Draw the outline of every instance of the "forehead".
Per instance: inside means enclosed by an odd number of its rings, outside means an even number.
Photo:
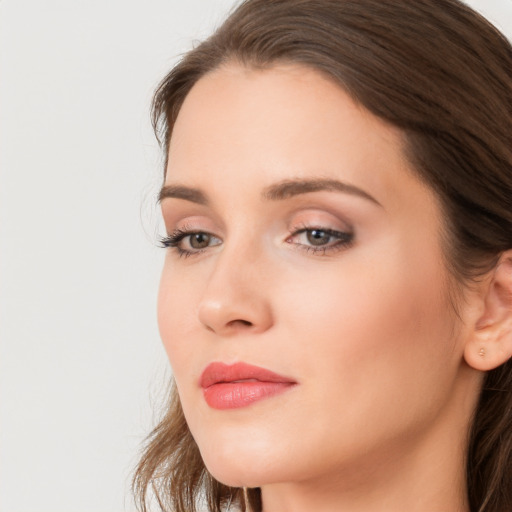
[[[398,129],[386,123],[355,102],[340,86],[313,69],[297,65],[279,65],[261,71],[231,64],[202,77],[194,86],[186,98],[176,121],[170,143],[166,182],[178,181],[199,187],[205,178],[213,174],[217,177],[215,185],[222,186],[226,180],[238,182],[241,188],[261,188],[281,179],[294,178],[335,178],[350,182],[382,197],[419,180],[412,174],[403,150],[403,135]]]
[[[183,138],[211,146],[226,143],[225,135],[232,135],[230,141],[240,146],[243,142],[251,144],[257,139],[262,143],[267,142],[268,150],[280,129],[279,145],[309,139],[311,143],[317,142],[319,135],[326,143],[363,139],[374,143],[383,138],[392,146],[399,146],[402,138],[400,131],[380,120],[354,101],[338,84],[311,68],[293,64],[283,64],[264,69],[253,69],[234,64],[230,64],[213,71],[200,79],[193,87],[187,96],[181,109],[174,127],[170,146],[171,154]]]

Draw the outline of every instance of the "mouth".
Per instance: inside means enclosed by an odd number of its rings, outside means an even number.
[[[232,365],[216,362],[207,366],[201,375],[200,382],[205,400],[210,407],[216,409],[232,409],[249,406],[254,403],[280,394],[294,387],[298,383],[292,379],[275,373],[263,368],[243,363],[237,363]]]

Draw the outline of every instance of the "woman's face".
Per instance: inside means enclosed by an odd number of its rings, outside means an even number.
[[[457,326],[447,296],[447,272],[442,254],[440,207],[432,191],[416,178],[404,156],[400,133],[354,103],[338,86],[310,69],[289,65],[254,71],[232,65],[211,73],[197,83],[186,98],[175,125],[169,151],[169,162],[161,204],[169,238],[159,297],[159,329],[173,369],[186,419],[208,469],[217,479],[229,485],[260,486],[276,482],[309,481],[336,474],[370,474],[383,461],[425,449],[434,432],[446,432],[461,415],[463,367],[463,329]]]

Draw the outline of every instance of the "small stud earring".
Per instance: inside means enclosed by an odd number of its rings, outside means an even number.
[[[486,353],[485,349],[483,348],[481,348],[479,352],[479,355],[482,357],[484,357]]]

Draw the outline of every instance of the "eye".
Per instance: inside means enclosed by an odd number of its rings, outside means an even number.
[[[340,250],[347,247],[353,242],[354,234],[350,232],[343,232],[326,228],[316,227],[310,227],[297,230],[287,239],[287,243],[295,244],[300,248],[309,252],[325,254],[332,251]]]
[[[161,239],[161,246],[175,250],[179,256],[188,256],[198,254],[203,252],[210,247],[212,247],[220,244],[221,240],[210,233],[197,231],[176,230],[168,236]]]
[[[209,246],[212,238],[210,234],[204,233],[193,233],[184,238],[186,239],[188,238],[191,248],[196,249],[203,249]]]
[[[333,237],[331,234],[326,231],[315,229],[313,230],[309,230],[305,231],[307,240],[311,245],[316,246],[321,246],[329,244]]]

